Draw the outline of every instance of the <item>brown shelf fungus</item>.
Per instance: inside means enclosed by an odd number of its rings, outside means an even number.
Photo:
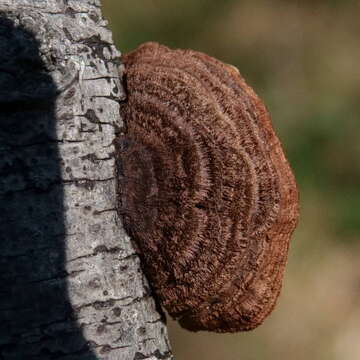
[[[294,177],[272,127],[270,117],[263,103],[246,83],[236,69],[202,53],[190,50],[173,50],[156,43],[146,43],[123,57],[127,88],[127,99],[122,105],[122,114],[125,126],[123,133],[119,134],[117,150],[119,207],[124,219],[125,227],[138,245],[146,274],[161,303],[170,315],[179,321],[182,326],[193,331],[202,330],[221,332],[232,332],[252,329],[261,323],[274,307],[280,291],[291,235],[298,220],[298,193]]]

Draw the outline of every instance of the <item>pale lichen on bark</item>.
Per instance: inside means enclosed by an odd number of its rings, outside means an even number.
[[[3,236],[0,255],[1,285],[0,314],[0,359],[51,359],[56,358],[79,359],[171,359],[166,329],[141,270],[139,260],[130,240],[123,229],[116,211],[114,141],[116,129],[122,125],[119,115],[119,102],[124,96],[120,74],[122,68],[117,51],[101,14],[99,1],[5,0],[0,3],[1,17],[5,20],[0,35],[9,42],[1,42],[4,60],[0,66],[1,105],[0,134],[0,197],[1,209],[0,230]],[[14,42],[18,48],[11,52]]]

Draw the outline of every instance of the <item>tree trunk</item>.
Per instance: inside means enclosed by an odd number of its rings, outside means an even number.
[[[148,285],[141,271],[138,256],[123,229],[116,211],[114,141],[116,130],[121,127],[118,102],[125,97],[121,84],[119,54],[113,45],[111,35],[102,17],[99,0],[0,0],[0,280],[0,359],[75,359],[172,359],[163,318],[157,310]]]

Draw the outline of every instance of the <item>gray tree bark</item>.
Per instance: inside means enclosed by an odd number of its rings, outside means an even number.
[[[116,210],[114,140],[116,132],[121,126],[118,103],[124,96],[120,75],[122,70],[118,53],[113,44],[111,36],[101,15],[99,0],[0,0],[0,360],[24,359],[172,359],[163,317],[157,310],[148,285],[141,271],[139,259],[122,226]]]

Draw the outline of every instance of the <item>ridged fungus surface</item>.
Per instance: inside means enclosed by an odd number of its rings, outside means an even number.
[[[156,43],[146,43],[123,57],[126,77],[127,97],[121,108],[125,126],[117,141],[119,207],[124,219],[125,228],[138,244],[145,271],[161,303],[170,315],[179,321],[182,326],[192,331],[205,330],[220,332],[232,332],[251,329],[260,324],[273,308],[280,291],[288,250],[290,237],[296,225],[298,216],[298,194],[295,180],[278,139],[273,130],[269,114],[261,101],[235,68],[200,52],[189,50],[173,50]]]

